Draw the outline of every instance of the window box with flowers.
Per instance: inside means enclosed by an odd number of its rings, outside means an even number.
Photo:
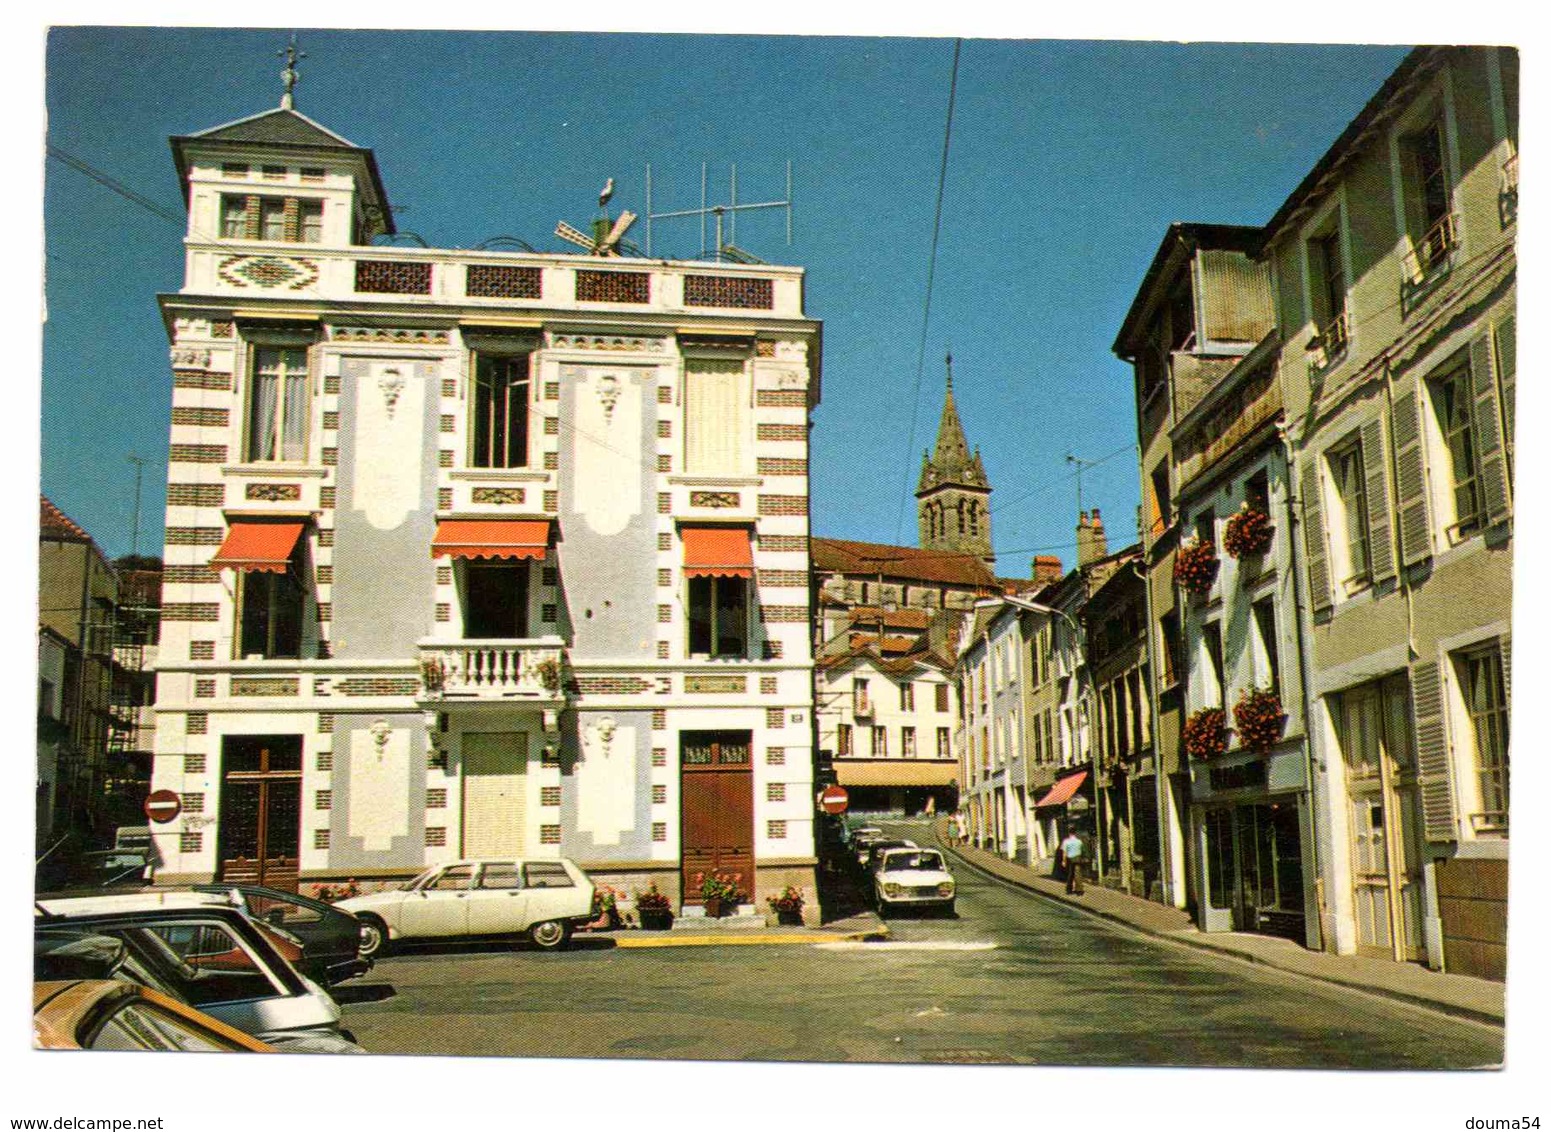
[[[1274,530],[1269,515],[1262,509],[1245,502],[1235,514],[1226,521],[1223,538],[1224,550],[1235,559],[1243,559],[1264,554],[1270,547]]]
[[[734,914],[745,898],[741,885],[741,874],[713,871],[708,873],[697,874],[695,882],[702,898],[705,915],[709,917],[720,917]]]
[[[1225,712],[1220,708],[1211,707],[1201,709],[1189,716],[1184,724],[1182,739],[1187,756],[1194,760],[1205,760],[1221,755],[1227,750],[1228,738]]]
[[[591,910],[591,920],[582,926],[582,930],[611,930],[621,928],[622,922],[618,907],[618,898],[621,894],[608,885],[600,884],[595,887]]]
[[[673,917],[670,898],[659,891],[654,882],[646,891],[636,893],[634,901],[641,928],[645,930],[667,930],[671,928]]]
[[[1215,547],[1212,543],[1193,538],[1184,542],[1176,553],[1173,575],[1174,581],[1192,594],[1203,595],[1209,593],[1218,569],[1218,560]]]
[[[1277,695],[1267,688],[1244,693],[1234,708],[1234,718],[1240,747],[1266,754],[1282,736],[1287,718]]]
[[[804,894],[798,886],[788,885],[778,894],[768,898],[767,902],[776,914],[778,924],[789,924],[800,925],[802,921],[802,912],[804,904]]]

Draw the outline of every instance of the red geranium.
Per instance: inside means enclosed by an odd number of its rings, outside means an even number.
[[[1202,594],[1209,592],[1217,572],[1218,564],[1215,547],[1212,543],[1193,539],[1180,547],[1176,554],[1173,575],[1174,581],[1193,593]]]
[[[1263,689],[1245,693],[1234,707],[1234,716],[1241,747],[1265,753],[1281,738],[1287,719],[1278,697],[1271,691]]]
[[[1274,530],[1268,514],[1246,502],[1225,524],[1223,543],[1225,551],[1236,559],[1263,553],[1270,547]]]
[[[1223,754],[1227,748],[1226,716],[1222,708],[1204,708],[1192,714],[1186,721],[1183,730],[1183,741],[1187,757],[1194,759],[1206,759]]]

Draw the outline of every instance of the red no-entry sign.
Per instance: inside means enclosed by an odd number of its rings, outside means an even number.
[[[161,789],[148,794],[144,804],[144,812],[152,822],[163,824],[173,821],[181,812],[181,801],[178,794],[171,790]]]
[[[819,797],[819,804],[822,810],[828,814],[837,815],[845,812],[848,806],[848,793],[844,788],[838,785],[831,785],[824,788]]]

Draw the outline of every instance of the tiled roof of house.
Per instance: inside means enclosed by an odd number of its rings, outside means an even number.
[[[970,554],[815,537],[810,540],[812,563],[815,570],[855,575],[882,576],[887,579],[928,582],[996,592],[999,588],[996,578],[982,560]]]
[[[930,623],[932,615],[930,611],[912,608],[881,610],[882,617],[886,627],[922,630],[926,629]],[[857,606],[851,610],[851,621],[853,625],[877,625],[881,611],[875,606]]]
[[[40,496],[40,537],[49,540],[81,542],[89,544],[93,541],[88,533],[61,511],[45,496]]]

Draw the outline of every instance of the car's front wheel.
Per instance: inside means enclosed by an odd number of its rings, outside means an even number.
[[[374,914],[360,914],[360,934],[359,955],[364,958],[378,958],[385,952],[389,939],[388,930],[384,922]]]
[[[558,920],[550,920],[534,925],[529,932],[529,936],[534,945],[543,950],[550,951],[557,950],[565,946],[569,938],[570,928],[568,923]]]

